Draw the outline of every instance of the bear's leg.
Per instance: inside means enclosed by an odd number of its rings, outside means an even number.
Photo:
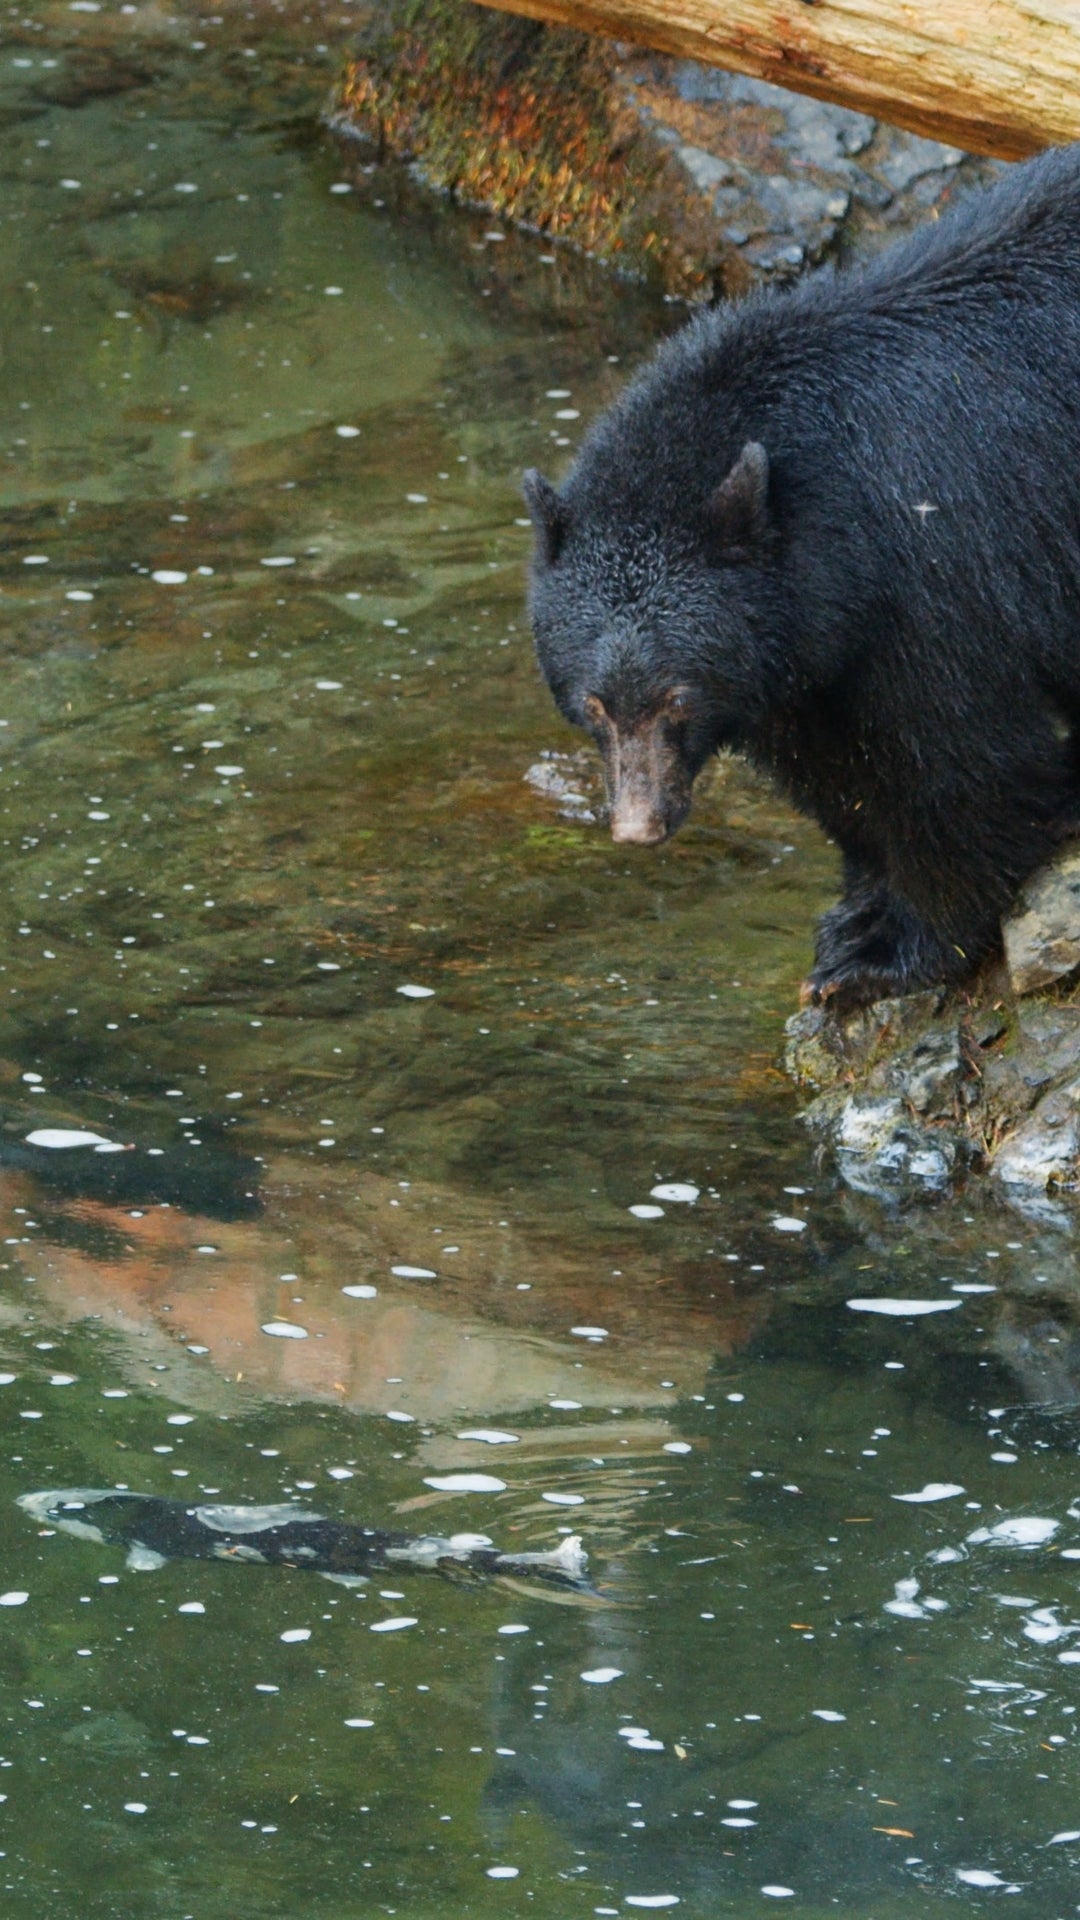
[[[845,852],[843,856],[843,892],[841,900],[820,918],[817,925],[815,956],[815,972],[830,975],[835,971],[842,971],[862,949],[868,935],[873,932],[886,906],[887,892],[884,877],[858,856]]]
[[[992,933],[970,942],[968,951],[935,930],[882,883],[866,883],[856,889],[819,921],[814,967],[805,986],[804,999],[816,1004],[830,1004],[838,1011],[965,977],[992,944]]]

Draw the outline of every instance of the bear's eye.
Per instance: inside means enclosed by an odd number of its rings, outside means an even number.
[[[667,717],[675,721],[683,721],[689,718],[693,709],[693,701],[690,688],[675,688],[668,693],[664,701],[664,711]]]

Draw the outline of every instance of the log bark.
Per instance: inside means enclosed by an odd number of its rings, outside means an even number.
[[[1080,138],[1080,0],[872,0],[483,0],[481,4],[638,43],[658,51],[741,72],[860,111],[975,153],[1013,159]]]

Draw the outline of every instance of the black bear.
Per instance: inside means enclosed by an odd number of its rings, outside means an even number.
[[[843,852],[844,898],[820,921],[810,995],[844,1004],[961,978],[997,944],[1000,918],[1025,878],[1080,821],[1080,148],[1048,152],[857,271],[816,273],[792,289],[704,312],[664,345],[592,431],[559,490],[534,471],[524,481],[536,535],[530,605],[540,664],[561,712],[593,735],[603,755],[614,839],[643,845],[663,840],[685,819],[695,775],[718,747],[736,747],[773,773],[797,806],[815,816]]]

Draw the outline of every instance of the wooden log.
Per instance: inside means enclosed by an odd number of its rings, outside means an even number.
[[[1080,138],[1080,0],[892,0],[482,0],[482,4],[635,42],[659,51],[740,72],[861,111],[972,152],[1012,159]]]

